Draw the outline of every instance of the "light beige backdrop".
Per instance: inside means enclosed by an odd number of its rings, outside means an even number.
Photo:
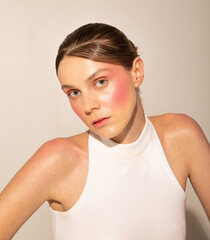
[[[77,1],[69,0],[0,0],[0,121],[0,150],[1,154],[0,167],[0,192],[18,170],[44,141],[60,136],[69,136],[86,130],[86,128],[73,113],[69,106],[67,98],[62,94],[54,69],[54,62],[58,46],[66,35],[81,25],[91,22],[103,22],[114,25],[126,33],[139,47],[140,52],[145,64],[145,79],[141,90],[143,103],[147,115],[155,115],[167,112],[187,113],[199,123],[210,140],[210,133],[209,92],[210,86],[209,79],[210,73],[209,60],[210,52],[209,45],[210,39],[209,24],[210,0],[204,0],[81,0]],[[205,240],[210,239],[210,233],[208,220],[189,183],[187,193],[187,214],[188,240]],[[17,240],[47,240],[51,238],[50,216],[47,203],[30,218],[13,239]]]

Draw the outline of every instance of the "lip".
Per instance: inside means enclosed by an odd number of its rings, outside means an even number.
[[[98,119],[93,121],[92,124],[94,127],[99,128],[100,128],[106,125],[106,124],[110,118],[112,116],[108,116],[110,117],[100,118]]]

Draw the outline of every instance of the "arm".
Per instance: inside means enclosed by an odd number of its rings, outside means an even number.
[[[56,167],[55,163],[58,157],[55,153],[54,146],[51,146],[55,143],[48,142],[41,147],[32,157],[20,170],[14,177],[2,192],[0,195],[0,240],[7,240],[11,239],[22,225],[46,200],[51,199],[52,185],[53,187],[54,172]]]

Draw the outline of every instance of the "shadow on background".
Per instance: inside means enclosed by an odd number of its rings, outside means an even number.
[[[186,240],[209,240],[209,239],[204,229],[199,221],[199,219],[197,217],[191,210],[187,209],[186,210],[186,219],[187,235]]]

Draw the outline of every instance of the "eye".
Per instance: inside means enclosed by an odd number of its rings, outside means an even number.
[[[67,94],[68,96],[73,98],[77,97],[80,93],[81,92],[77,90],[73,90],[71,91]]]
[[[102,87],[106,86],[107,82],[107,80],[101,79],[102,80],[98,80],[95,85],[95,86],[100,88],[101,87]]]

